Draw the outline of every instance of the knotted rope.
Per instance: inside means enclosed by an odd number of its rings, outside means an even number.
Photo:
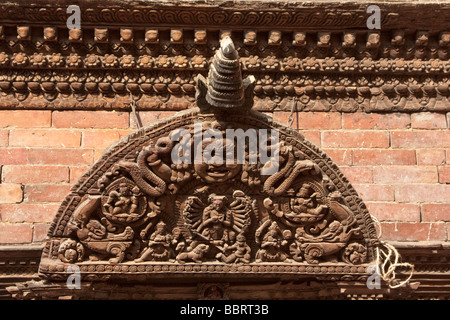
[[[389,287],[393,289],[398,288],[408,283],[412,277],[414,272],[414,265],[404,262],[399,262],[400,258],[400,255],[395,247],[385,241],[379,240],[380,244],[376,249],[376,259],[377,271],[382,279],[387,283]],[[396,277],[396,269],[402,267],[410,270],[408,277],[404,281],[399,281]],[[373,221],[377,224],[379,232],[378,238],[380,239],[382,234],[381,224],[375,217],[371,215]]]

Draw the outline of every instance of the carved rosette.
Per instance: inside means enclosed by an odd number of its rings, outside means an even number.
[[[44,250],[40,267],[40,274],[51,279],[65,279],[68,266],[76,263],[86,279],[103,280],[112,278],[145,279],[161,276],[182,277],[188,275],[209,275],[238,274],[242,276],[295,276],[316,274],[364,274],[366,265],[375,259],[375,248],[378,242],[373,222],[362,200],[330,158],[297,132],[258,112],[250,110],[231,91],[223,109],[217,101],[207,107],[209,85],[222,76],[219,68],[215,68],[209,75],[205,87],[199,89],[197,97],[203,106],[181,112],[130,134],[106,150],[101,158],[80,178],[62,204],[49,231],[49,239]],[[252,129],[277,133],[278,143],[270,136],[258,136],[257,140],[260,147],[256,153],[249,142],[242,144],[243,162],[237,161],[239,144],[227,136],[230,129],[248,132]],[[183,158],[192,160],[197,151],[206,152],[212,145],[234,157],[235,162],[202,159],[198,161],[177,161]],[[212,130],[218,135],[208,143],[196,140]],[[240,68],[235,68],[233,72],[226,71],[228,77],[242,80]],[[278,169],[269,175],[262,173],[277,159]],[[276,158],[263,161],[262,153],[275,150]],[[234,50],[225,36],[226,50]],[[236,52],[226,52],[227,56],[237,58]],[[252,94],[246,93],[244,99],[250,99]],[[181,136],[174,138],[175,132],[182,132]],[[241,85],[237,89],[244,96]]]

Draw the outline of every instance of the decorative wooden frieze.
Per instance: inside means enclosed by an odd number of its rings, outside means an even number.
[[[375,260],[378,241],[372,219],[361,199],[331,159],[297,132],[258,112],[251,110],[256,79],[251,75],[243,79],[239,56],[230,37],[225,37],[213,60],[207,78],[199,75],[195,107],[141,129],[111,146],[74,186],[63,202],[49,230],[49,239],[44,249],[39,270],[41,276],[54,281],[67,279],[69,266],[78,265],[82,279],[97,280],[119,279],[190,278],[270,278],[298,279],[302,277],[329,276],[343,280],[367,278],[367,266]],[[225,136],[216,140],[220,149],[230,145],[229,129],[248,131],[275,132],[257,139],[261,149],[255,154],[250,144],[244,143],[243,162],[224,163],[212,162],[179,162],[178,156],[190,156],[199,150],[204,153],[209,144],[195,141],[212,130]],[[182,151],[173,136],[180,129],[189,148]],[[261,160],[263,151],[277,154],[270,162]],[[261,173],[274,165],[275,158],[279,164],[278,170],[269,175]],[[236,145],[232,149],[226,148],[236,161],[240,151]]]
[[[8,26],[2,28],[4,41],[0,39],[0,108],[12,108],[38,105],[44,108],[71,108],[80,109],[105,108],[120,109],[127,108],[126,99],[109,99],[119,94],[132,94],[140,111],[169,108],[184,109],[189,107],[195,95],[194,85],[197,74],[205,74],[211,58],[221,38],[233,34],[244,72],[251,72],[257,80],[254,90],[256,110],[290,110],[293,103],[297,103],[297,110],[354,112],[358,110],[387,112],[448,111],[448,79],[444,76],[449,70],[448,32],[432,32],[424,29],[412,32],[399,28],[390,30],[299,31],[282,29],[269,31],[252,29],[245,30],[200,28],[190,29],[175,27],[163,30],[153,26],[137,33],[135,26],[114,28],[102,26],[70,30],[66,33],[57,33],[57,28],[47,24],[40,39],[37,32],[32,32],[36,26],[22,24],[15,28]]]

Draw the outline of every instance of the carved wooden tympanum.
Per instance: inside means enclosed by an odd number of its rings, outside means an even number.
[[[88,280],[131,279],[140,281],[162,278],[202,279],[207,278],[264,278],[279,277],[295,279],[314,276],[329,279],[357,279],[367,275],[366,268],[375,258],[375,251],[378,241],[372,220],[363,202],[342,173],[329,157],[300,134],[263,114],[252,110],[254,77],[242,78],[239,57],[230,38],[225,36],[212,62],[207,77],[198,76],[197,108],[186,110],[130,134],[107,149],[99,160],[79,179],[63,202],[51,226],[39,269],[40,275],[52,280],[62,280],[68,277],[67,269],[74,264],[80,268],[82,279]],[[249,134],[246,140],[230,138],[230,132]],[[227,161],[218,161],[217,149],[227,154]],[[212,158],[195,156],[209,151]],[[268,159],[263,156],[276,155]]]

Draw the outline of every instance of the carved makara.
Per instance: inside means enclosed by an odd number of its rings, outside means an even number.
[[[200,77],[197,95],[198,108],[182,112],[131,134],[107,150],[98,162],[79,180],[63,203],[49,233],[50,239],[42,260],[41,273],[50,277],[59,270],[53,265],[72,263],[90,265],[88,273],[106,272],[108,265],[116,265],[114,270],[139,270],[145,273],[148,266],[168,265],[157,269],[162,272],[183,266],[185,272],[196,271],[187,267],[191,264],[209,265],[209,271],[214,273],[221,266],[277,265],[273,272],[284,272],[283,266],[330,264],[358,265],[368,263],[375,258],[374,249],[377,239],[373,223],[362,201],[330,158],[299,134],[264,115],[250,110],[252,103],[252,78],[242,79],[239,57],[231,39],[225,36],[213,61],[207,79]],[[241,140],[228,136],[230,129],[249,134]],[[278,137],[259,135],[251,136],[251,129],[270,131]],[[266,170],[276,163],[279,169],[267,176]],[[253,142],[261,148],[253,149]],[[196,140],[209,135],[209,139]],[[204,155],[209,151],[210,159]]]

